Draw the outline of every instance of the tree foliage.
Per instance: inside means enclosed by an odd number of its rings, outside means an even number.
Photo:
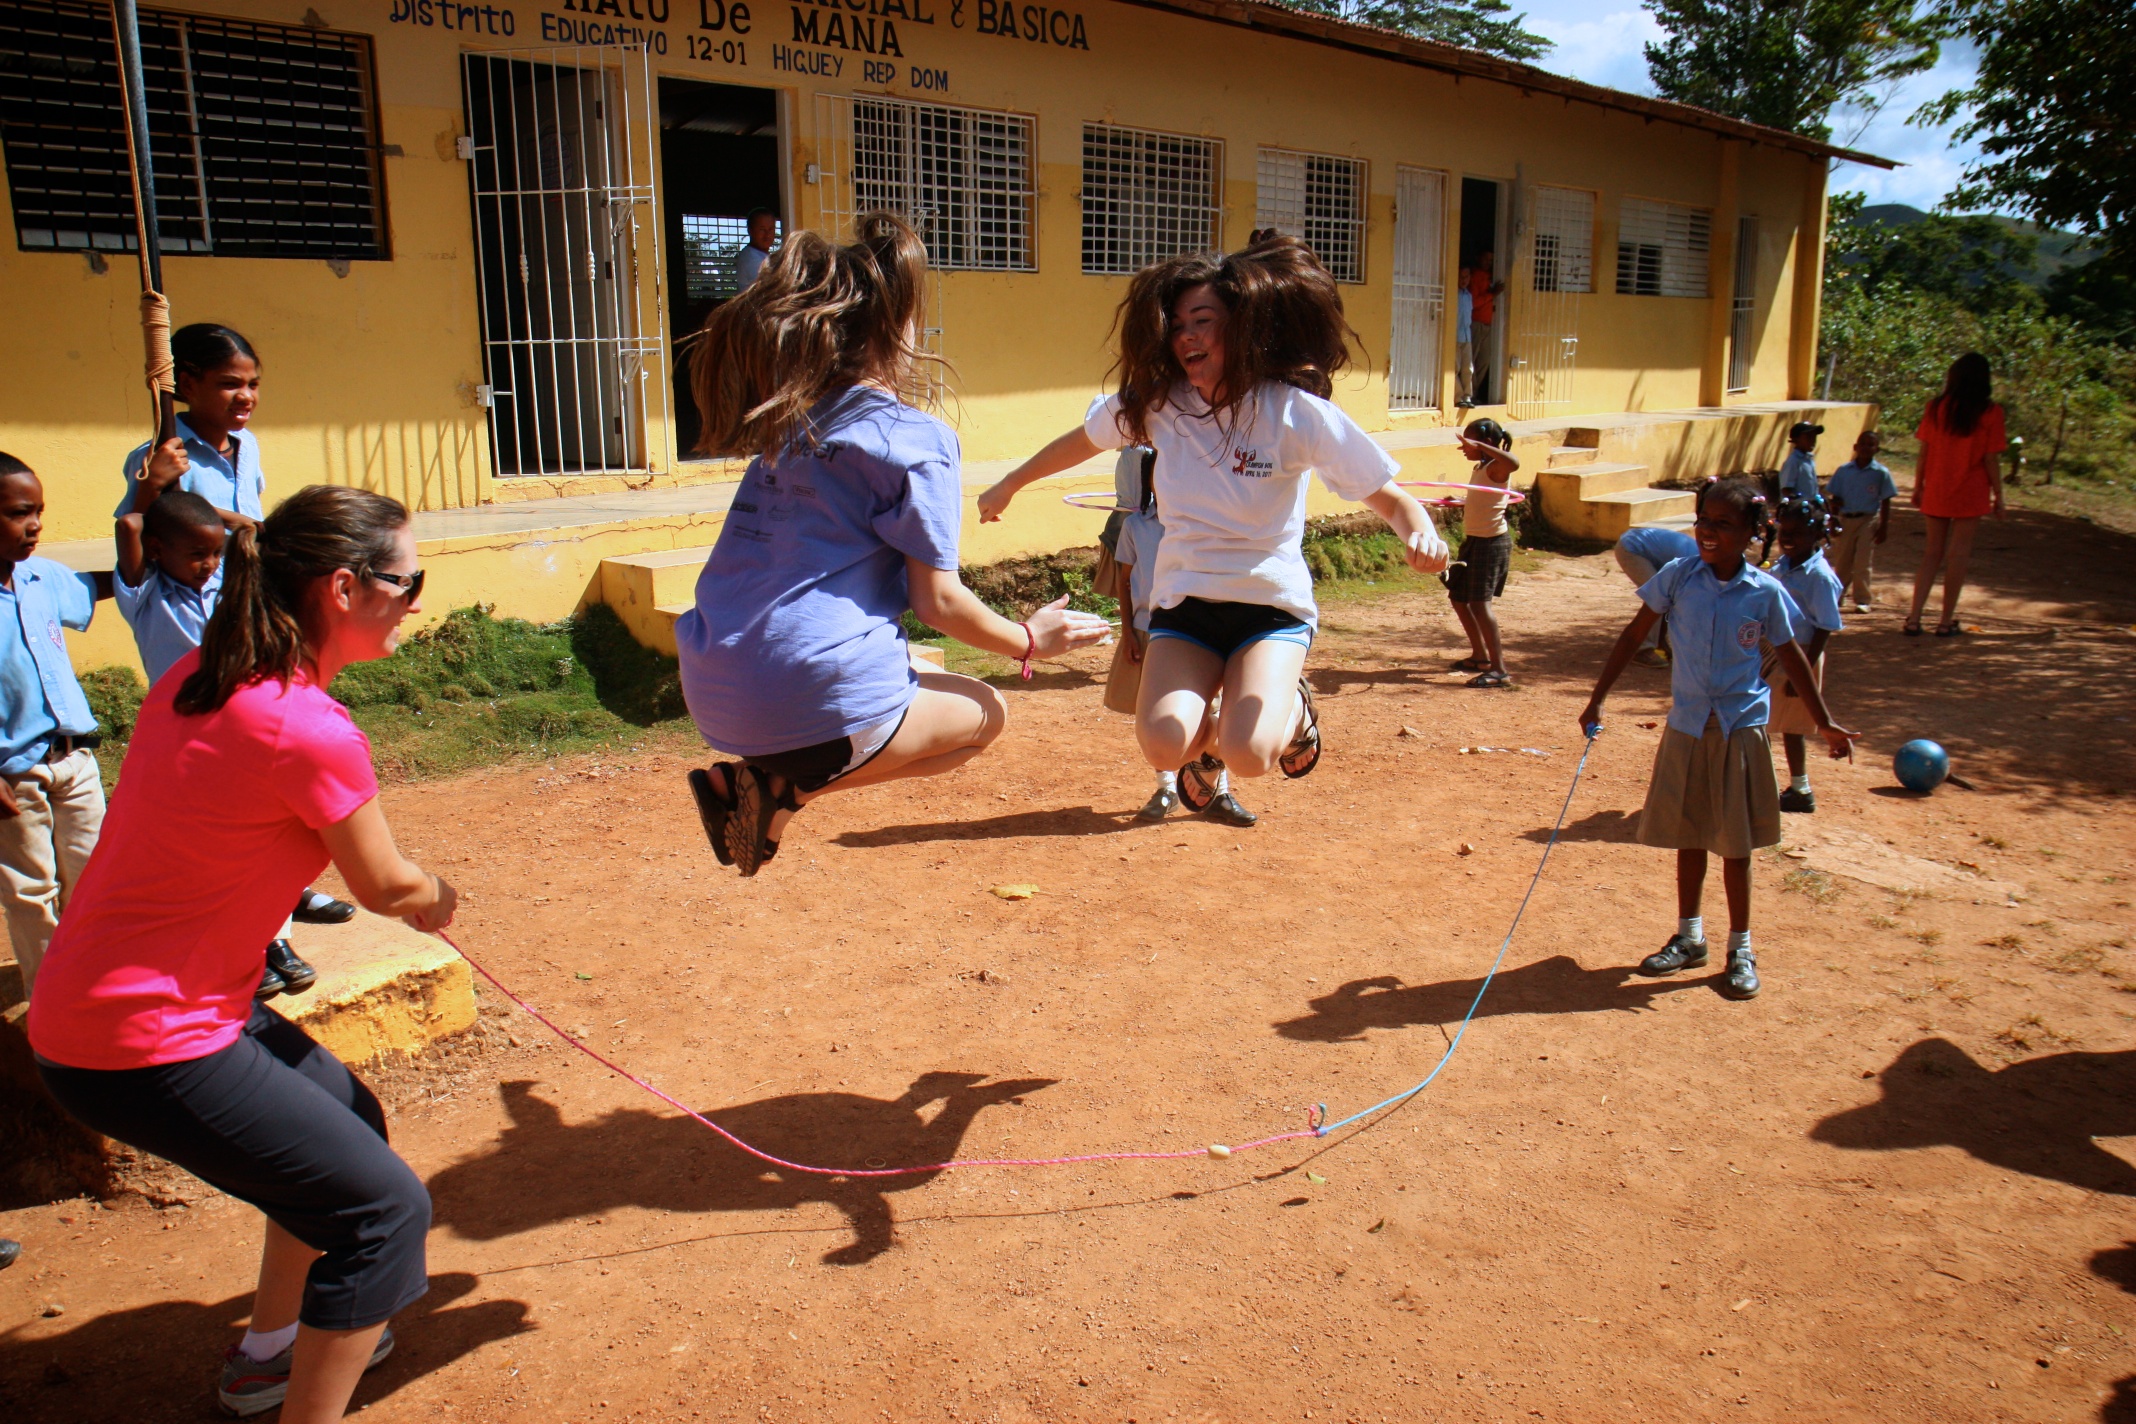
[[[1931,68],[1939,55],[1938,25],[1918,11],[1916,0],[1643,0],[1664,31],[1664,40],[1644,47],[1650,75],[1661,96],[1751,122],[1827,141],[1832,134],[1827,118],[1834,107],[1881,84]]]
[[[1454,45],[1517,61],[1535,60],[1550,48],[1549,40],[1524,28],[1525,14],[1511,14],[1511,6],[1503,0],[1283,0],[1290,8],[1352,22],[1382,27],[1423,39]]]

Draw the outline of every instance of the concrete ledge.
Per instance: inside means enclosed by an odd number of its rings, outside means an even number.
[[[296,926],[291,937],[299,954],[319,970],[319,979],[305,995],[275,999],[274,1006],[347,1064],[358,1064],[386,1053],[413,1053],[473,1026],[477,1014],[470,969],[450,946],[399,923],[359,911],[357,918],[343,926]]]

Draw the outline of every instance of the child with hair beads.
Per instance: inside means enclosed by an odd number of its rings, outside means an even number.
[[[1834,758],[1850,756],[1854,734],[1833,723],[1797,638],[1799,613],[1776,578],[1752,565],[1744,555],[1764,529],[1764,496],[1745,480],[1711,481],[1697,493],[1697,557],[1673,560],[1639,591],[1643,606],[1620,635],[1579,718],[1584,735],[1599,734],[1604,700],[1654,622],[1666,615],[1672,627],[1672,704],[1641,817],[1640,842],[1677,851],[1678,929],[1663,948],[1640,963],[1637,972],[1655,978],[1706,964],[1708,955],[1700,907],[1708,854],[1721,856],[1730,922],[1727,966],[1718,989],[1729,998],[1749,999],[1761,989],[1750,934],[1751,852],[1779,840],[1779,812],[1768,737],[1769,690],[1761,674],[1761,644],[1770,643],[1787,678],[1794,683]]]
[[[777,853],[785,820],[821,794],[948,772],[977,756],[1001,734],[1007,708],[997,690],[974,678],[913,668],[901,619],[905,611],[966,644],[1025,663],[1100,642],[1111,632],[1104,618],[1067,610],[1064,596],[1017,624],[992,612],[958,581],[961,512],[960,445],[949,426],[899,399],[924,355],[918,345],[926,252],[915,232],[894,214],[863,214],[855,242],[840,247],[809,231],[791,233],[751,285],[710,315],[692,358],[691,379],[707,453],[753,457],[677,634],[684,699],[705,742],[738,758],[688,775],[715,856],[750,877]]]
[[[1790,495],[1781,499],[1775,516],[1776,540],[1782,554],[1770,570],[1793,601],[1809,631],[1802,651],[1821,694],[1824,650],[1831,634],[1844,628],[1840,612],[1841,583],[1822,552],[1831,528],[1825,506]],[[1815,800],[1807,770],[1805,737],[1818,731],[1815,719],[1791,678],[1778,674],[1778,653],[1768,647],[1760,674],[1774,689],[1769,729],[1781,734],[1791,782],[1778,801],[1780,811],[1801,814],[1815,813]]]
[[[1458,560],[1447,570],[1446,583],[1449,599],[1470,643],[1471,654],[1454,665],[1455,670],[1475,672],[1466,685],[1478,688],[1504,688],[1511,685],[1503,660],[1499,625],[1492,605],[1495,598],[1503,594],[1510,565],[1512,538],[1506,516],[1509,501],[1506,489],[1519,462],[1509,453],[1513,438],[1497,421],[1487,418],[1472,421],[1458,438],[1462,453],[1473,461],[1472,486],[1496,486],[1496,490],[1472,487],[1464,496],[1463,539]]]
[[[1082,425],[1058,437],[981,497],[997,513],[1020,488],[1129,442],[1149,442],[1158,452],[1156,479],[1166,534],[1155,562],[1150,644],[1137,706],[1137,737],[1152,767],[1178,767],[1181,802],[1199,812],[1217,795],[1216,774],[1305,776],[1317,765],[1322,745],[1310,687],[1301,674],[1318,615],[1302,544],[1309,475],[1380,514],[1404,543],[1408,563],[1422,573],[1444,570],[1447,551],[1427,513],[1395,483],[1398,463],[1329,399],[1355,336],[1346,320],[1338,287],[1302,242],[1276,235],[1234,254],[1182,256],[1138,272],[1119,311],[1118,390],[1093,402]]]

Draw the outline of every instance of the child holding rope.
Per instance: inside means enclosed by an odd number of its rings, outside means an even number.
[[[737,758],[688,776],[714,854],[749,877],[776,854],[786,819],[820,795],[905,778],[941,775],[973,759],[1001,734],[1007,709],[998,691],[974,678],[913,668],[900,618],[908,610],[954,639],[1025,663],[1102,641],[1110,625],[1057,599],[1018,624],[991,612],[957,578],[962,496],[958,439],[946,424],[899,399],[924,355],[918,344],[926,250],[913,230],[893,214],[863,215],[855,242],[838,247],[814,232],[793,232],[747,289],[710,315],[692,358],[691,379],[707,453],[753,456],[677,634],[684,698],[706,743]]]
[[[1775,516],[1776,540],[1782,555],[1770,570],[1801,612],[1808,631],[1802,650],[1821,694],[1824,650],[1830,635],[1844,627],[1840,611],[1841,583],[1822,552],[1831,528],[1826,505],[1791,494],[1782,497]],[[1790,777],[1790,786],[1779,794],[1780,811],[1799,814],[1815,813],[1815,800],[1807,769],[1805,737],[1818,731],[1815,721],[1791,677],[1779,676],[1777,652],[1767,648],[1760,674],[1774,689],[1770,727],[1781,734]]]
[[[1800,614],[1778,580],[1748,562],[1745,551],[1766,528],[1764,495],[1745,480],[1711,481],[1698,492],[1695,532],[1699,556],[1673,560],[1639,590],[1643,605],[1613,646],[1580,722],[1586,736],[1600,733],[1603,701],[1657,618],[1668,617],[1672,630],[1672,703],[1639,826],[1642,844],[1677,850],[1678,929],[1663,948],[1642,961],[1637,972],[1656,978],[1706,964],[1709,956],[1700,912],[1708,854],[1721,856],[1730,923],[1727,966],[1718,990],[1734,1000],[1754,997],[1761,989],[1750,934],[1751,852],[1779,841],[1779,811],[1767,730],[1771,694],[1761,671],[1761,645],[1771,643],[1779,667],[1798,690],[1832,757],[1850,757],[1855,734],[1833,723],[1808,660],[1798,643]]]
[[[1475,463],[1464,499],[1463,537],[1459,560],[1448,569],[1446,584],[1450,602],[1470,642],[1471,654],[1454,665],[1455,670],[1475,673],[1466,685],[1478,688],[1505,688],[1511,685],[1503,659],[1500,631],[1492,601],[1504,593],[1513,542],[1506,514],[1509,503],[1508,485],[1520,464],[1510,453],[1513,437],[1495,420],[1484,418],[1471,422],[1458,438],[1462,453]]]
[[[1366,503],[1401,537],[1411,567],[1432,574],[1447,567],[1447,550],[1425,510],[1394,482],[1400,467],[1329,398],[1354,340],[1336,284],[1301,242],[1276,235],[1234,254],[1179,257],[1137,273],[1119,312],[1118,390],[1093,402],[1082,426],[1061,435],[980,498],[995,517],[1018,489],[1127,443],[1144,440],[1158,451],[1157,484],[1167,532],[1155,563],[1150,641],[1137,707],[1138,740],[1153,767],[1178,767],[1181,802],[1198,812],[1215,800],[1218,774],[1306,776],[1319,761],[1321,742],[1310,686],[1300,676],[1318,617],[1302,543],[1309,473],[1338,495]],[[1221,691],[1221,716],[1210,714]]]

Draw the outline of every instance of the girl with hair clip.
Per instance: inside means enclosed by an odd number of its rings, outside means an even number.
[[[1924,609],[1939,572],[1943,579],[1941,617],[1934,630],[1937,636],[1956,636],[1963,631],[1955,613],[1968,576],[1970,557],[1979,520],[1983,515],[2005,516],[2000,458],[2007,445],[2003,408],[1992,399],[1992,371],[1985,356],[1969,351],[1950,364],[1942,392],[1928,403],[1915,434],[1920,446],[1911,500],[1925,516],[1926,540],[1902,634],[1920,636]]]
[[[1843,629],[1840,607],[1842,585],[1823,553],[1836,524],[1823,501],[1790,494],[1782,496],[1774,517],[1775,536],[1782,555],[1769,570],[1793,601],[1805,625],[1802,650],[1819,691],[1823,692],[1824,650],[1831,635]],[[1807,767],[1806,738],[1818,731],[1814,716],[1792,680],[1779,670],[1777,651],[1768,644],[1760,674],[1774,689],[1769,729],[1780,733],[1790,776],[1789,786],[1779,794],[1778,807],[1784,813],[1809,814],[1817,809]]]
[[[391,1149],[379,1100],[329,1052],[254,996],[269,935],[303,886],[332,861],[362,906],[430,933],[451,924],[456,892],[399,852],[378,800],[369,742],[327,690],[344,666],[392,655],[403,619],[418,609],[423,579],[406,508],[385,496],[343,487],[308,486],[231,539],[221,599],[198,650],[186,653],[146,695],[99,843],[63,917],[29,1005],[27,1028],[45,1086],[66,1110],[96,1131],[175,1163],[269,1219],[248,1330],[225,1354],[218,1400],[240,1417],[279,1407],[287,1424],[340,1420],[359,1378],[393,1348],[387,1320],[428,1291],[424,1249],[431,1204],[421,1181]]]
[[[1321,740],[1310,687],[1301,675],[1318,617],[1301,545],[1310,473],[1338,495],[1365,503],[1401,537],[1411,567],[1430,574],[1447,568],[1447,549],[1424,509],[1394,482],[1400,466],[1329,399],[1354,341],[1336,284],[1301,242],[1273,235],[1239,253],[1180,257],[1137,273],[1119,311],[1118,388],[1092,404],[1082,425],[1057,438],[979,498],[982,520],[998,518],[1018,489],[1129,442],[1146,443],[1157,449],[1156,482],[1166,533],[1155,562],[1150,639],[1137,705],[1137,735],[1146,759],[1156,768],[1177,767],[1182,803],[1199,812],[1217,796],[1217,774],[1305,776],[1320,759]],[[1209,715],[1220,692],[1222,713]]]
[[[1111,631],[1103,618],[1067,610],[1065,596],[1015,623],[992,612],[958,580],[962,496],[959,441],[947,424],[901,400],[925,354],[918,345],[926,250],[910,227],[888,212],[863,215],[855,242],[841,247],[808,230],[791,234],[748,288],[710,315],[691,359],[691,381],[707,454],[753,457],[677,633],[684,698],[706,743],[739,759],[690,772],[689,782],[715,856],[751,877],[776,854],[785,823],[799,807],[828,792],[950,772],[980,753],[1001,734],[1007,709],[998,691],[974,678],[914,668],[900,619],[906,612],[962,642],[1024,663],[1101,642]]]
[[[1727,965],[1716,988],[1729,999],[1753,998],[1761,989],[1750,934],[1751,853],[1780,840],[1779,810],[1767,729],[1771,699],[1760,648],[1768,644],[1835,758],[1850,755],[1855,734],[1833,723],[1799,639],[1801,615],[1778,579],[1749,562],[1745,552],[1766,528],[1766,497],[1745,479],[1711,480],[1697,494],[1696,556],[1673,559],[1638,590],[1643,605],[1614,644],[1579,721],[1586,737],[1599,735],[1604,699],[1656,621],[1666,616],[1672,632],[1672,700],[1640,822],[1640,843],[1676,851],[1678,928],[1662,949],[1642,960],[1636,972],[1658,978],[1708,963],[1701,904],[1709,854],[1721,856],[1730,924]]]
[[[1510,453],[1513,438],[1496,420],[1485,418],[1471,422],[1457,438],[1463,454],[1474,462],[1470,488],[1464,496],[1463,538],[1459,561],[1449,568],[1446,580],[1450,602],[1470,643],[1470,655],[1454,664],[1454,670],[1475,673],[1466,685],[1479,688],[1505,688],[1511,685],[1504,663],[1500,629],[1492,602],[1505,591],[1513,540],[1506,514],[1509,498],[1506,491],[1520,464]]]

